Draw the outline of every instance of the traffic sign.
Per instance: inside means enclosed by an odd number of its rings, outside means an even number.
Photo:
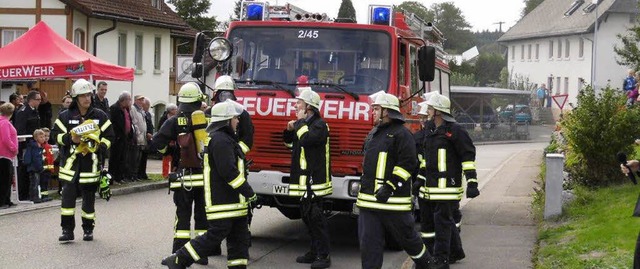
[[[552,96],[552,97],[554,101],[558,106],[561,110],[562,110],[568,98],[568,94],[559,94],[561,95],[556,95]]]
[[[193,56],[189,55],[176,55],[176,83],[196,82],[197,80],[191,76],[192,69],[195,67],[192,60]]]

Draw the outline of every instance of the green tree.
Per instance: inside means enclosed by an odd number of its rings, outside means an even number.
[[[354,8],[351,0],[342,0],[337,17],[340,18],[348,18],[353,20],[356,21],[356,12]]]
[[[501,70],[500,75],[500,88],[508,88],[509,84],[509,72],[507,67],[506,66]]]
[[[401,9],[409,13],[412,13],[418,18],[425,22],[433,22],[435,15],[434,13],[421,3],[416,1],[406,1],[397,6],[397,8]]]
[[[500,73],[502,69],[506,66],[506,62],[500,54],[480,54],[476,61],[475,66],[475,76],[477,80],[479,86],[483,86],[494,85],[500,82]]]
[[[525,16],[533,10],[540,4],[545,0],[524,0],[525,6],[522,11],[521,16],[521,18]]]
[[[168,0],[168,3],[174,5],[176,9],[176,13],[188,24],[192,27],[200,31],[207,30],[214,30],[217,26],[218,23],[214,16],[204,16],[207,12],[211,5],[210,0]]]
[[[453,4],[453,2],[446,2],[442,3],[436,3],[431,6],[434,14],[434,24],[439,30],[443,32],[444,36],[447,40],[444,45],[444,49],[451,53],[461,53],[472,47],[474,42],[472,33],[469,29],[471,26],[466,20],[460,9]]]
[[[234,6],[234,16],[230,18],[233,20],[238,20],[240,19],[242,4],[242,0],[236,0]]]
[[[622,45],[620,48],[617,44],[614,48],[614,50],[618,56],[616,60],[618,64],[622,65],[627,66],[637,71],[640,67],[640,49],[637,44],[640,42],[640,26],[637,22],[634,26],[628,29],[628,34],[626,35],[618,34],[617,37],[622,41]]]

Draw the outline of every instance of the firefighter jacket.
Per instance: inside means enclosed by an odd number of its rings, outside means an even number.
[[[393,120],[391,123],[382,124],[372,130],[365,141],[364,149],[363,172],[360,189],[357,199],[356,205],[362,209],[399,212],[412,210],[411,189],[411,174],[417,166],[415,142],[412,135],[409,130],[404,127],[402,122]],[[377,202],[375,194],[382,186],[386,183],[394,189],[393,193],[386,203]]]
[[[457,201],[461,200],[463,191],[462,184],[462,179],[463,171],[468,183],[477,182],[475,159],[475,147],[467,131],[460,125],[456,123],[446,122],[436,128],[434,122],[427,123],[427,132],[424,142],[424,157],[426,165],[426,186],[420,188],[419,198],[438,201],[446,200],[451,201]]]
[[[166,120],[152,139],[153,147],[163,154],[171,154],[173,158],[174,164],[180,164],[180,148],[177,142],[174,147],[170,148],[170,141],[177,141],[179,133],[191,133],[193,136],[190,124],[191,120],[191,114],[200,108],[200,102],[197,102],[197,105],[190,103],[184,103],[180,105],[178,114]],[[181,180],[170,182],[170,189],[188,188],[195,187],[203,187],[204,185],[203,178],[204,180],[203,170],[198,168],[185,168],[177,165],[178,170],[182,173]],[[172,149],[176,152],[171,152]]]
[[[314,114],[313,116],[307,119],[301,119],[294,122],[294,131],[284,130],[283,137],[286,146],[292,149],[292,158],[290,175],[289,196],[321,197],[332,194],[332,186],[330,170],[330,149],[329,128],[326,122],[318,115]]]
[[[254,127],[252,121],[248,112],[245,109],[239,117],[239,123],[237,129],[237,134],[239,141],[238,143],[242,149],[245,154],[249,152],[253,145]]]
[[[415,171],[415,178],[417,181],[417,183],[422,183],[423,185],[426,180],[426,163],[424,157],[424,142],[427,131],[425,127],[413,134],[413,136],[415,141],[418,164],[418,168]]]
[[[37,108],[32,108],[28,103],[19,108],[16,113],[14,118],[14,124],[18,135],[32,135],[34,131],[40,127],[40,117]],[[26,146],[26,142],[24,145]]]
[[[79,183],[83,184],[98,183],[99,179],[102,163],[106,153],[110,147],[114,137],[112,126],[111,122],[103,111],[90,107],[85,115],[80,115],[80,111],[76,108],[71,108],[61,113],[55,122],[51,135],[55,138],[59,148],[61,148],[59,158],[60,163],[59,172],[59,180],[72,181],[76,172],[80,172],[79,177]],[[100,144],[97,151],[85,153],[76,150],[79,145],[72,141],[71,130],[85,121],[91,119],[100,127]]]
[[[205,205],[208,220],[226,219],[246,216],[248,212],[248,204],[247,199],[255,195],[253,190],[247,181],[245,175],[245,156],[231,128],[227,125],[217,129],[210,133],[210,136],[204,156],[204,183]]]

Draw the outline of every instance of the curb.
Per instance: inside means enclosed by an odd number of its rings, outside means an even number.
[[[125,186],[117,188],[112,190],[112,196],[117,196],[135,193],[167,188],[169,183],[165,180],[159,180],[161,181],[147,182],[143,183],[132,186]],[[61,200],[57,199],[52,201],[38,204],[26,203],[19,203],[14,207],[9,208],[0,210],[0,217],[24,212],[28,212],[38,210],[52,208],[61,206]],[[77,203],[80,204],[82,200],[78,200]]]

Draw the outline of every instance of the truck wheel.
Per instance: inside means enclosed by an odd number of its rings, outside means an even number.
[[[301,215],[300,208],[296,207],[295,208],[287,207],[277,207],[278,210],[286,217],[293,220],[297,219],[301,219]]]

